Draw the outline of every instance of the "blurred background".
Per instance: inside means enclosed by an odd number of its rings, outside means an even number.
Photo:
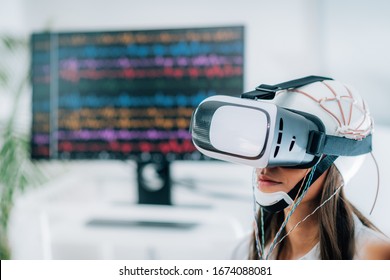
[[[188,144],[188,132],[184,133],[192,107],[201,98],[216,93],[236,95],[251,90],[261,83],[273,84],[308,75],[324,75],[347,83],[358,89],[370,108],[375,122],[374,153],[379,164],[380,178],[379,195],[371,215],[377,189],[378,177],[373,158],[368,157],[361,171],[345,189],[349,198],[386,234],[390,236],[389,207],[387,200],[390,196],[389,154],[390,130],[389,93],[390,5],[388,1],[285,0],[199,1],[69,0],[0,0],[0,223],[1,258],[28,259],[229,259],[233,253],[235,245],[251,231],[253,218],[251,186],[252,168],[202,159]],[[102,126],[99,140],[86,142],[92,134],[74,134],[84,117],[78,110],[87,103],[89,110],[85,114],[99,122],[113,113],[105,107],[122,109],[108,94],[115,92],[122,105],[132,101],[139,105],[128,105],[123,115],[139,120],[154,142],[162,126],[168,132],[183,138],[181,142],[159,142],[151,146],[139,141],[128,146],[122,141],[112,142],[105,153],[99,147],[112,138],[113,124]],[[144,46],[153,48],[155,55],[170,52],[179,67],[172,67],[170,59],[147,61]],[[137,53],[138,57],[123,57],[120,43],[113,42],[120,37],[119,41],[138,41],[137,49],[125,46],[126,51]],[[153,110],[168,110],[174,117],[161,119],[148,128]],[[119,80],[111,62],[129,67]],[[151,66],[156,72],[143,72],[139,68]],[[134,91],[136,97],[122,93],[126,88]],[[157,97],[152,95],[157,88],[165,89]],[[203,53],[198,61],[185,59]],[[104,56],[103,66],[96,63],[100,55]],[[191,63],[204,68],[189,68]],[[53,144],[53,140],[62,137],[62,141]],[[186,38],[184,43],[174,38]],[[168,43],[177,44],[168,49]],[[160,153],[152,151],[156,147]]]

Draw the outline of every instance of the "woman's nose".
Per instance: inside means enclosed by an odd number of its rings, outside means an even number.
[[[259,168],[257,169],[257,173],[260,174],[264,175],[272,173],[277,167],[268,167],[264,168]]]

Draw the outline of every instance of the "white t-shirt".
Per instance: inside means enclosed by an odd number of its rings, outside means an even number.
[[[362,259],[365,247],[368,243],[375,242],[389,242],[389,239],[381,233],[374,230],[363,225],[356,215],[353,215],[355,226],[355,234],[356,250],[355,255],[353,259],[357,260]],[[251,234],[243,240],[241,240],[234,250],[232,256],[233,259],[248,259],[250,246],[250,240],[252,236]],[[298,260],[320,260],[320,247],[318,242],[311,250]],[[271,254],[269,259],[275,259],[276,258],[275,254]]]

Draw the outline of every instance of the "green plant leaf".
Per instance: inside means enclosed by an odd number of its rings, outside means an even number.
[[[27,44],[25,40],[24,39],[11,36],[12,35],[2,34],[4,35],[0,35],[0,40],[6,49],[13,52],[19,48],[26,48],[27,46]]]
[[[0,86],[4,86],[3,87],[7,85],[8,83],[9,77],[8,79],[8,74],[5,70],[1,69],[0,70]]]
[[[11,253],[8,244],[8,240],[6,234],[9,221],[9,217],[14,203],[15,194],[23,191],[27,188],[39,185],[46,181],[46,177],[37,165],[31,161],[29,153],[29,143],[28,132],[17,126],[17,117],[19,116],[21,108],[19,108],[20,101],[25,91],[29,76],[27,72],[20,77],[10,75],[7,68],[2,65],[0,60],[0,86],[6,87],[10,81],[17,86],[8,89],[12,95],[13,99],[11,111],[11,117],[1,124],[0,137],[0,220],[0,259],[7,259],[11,257]],[[17,59],[24,56],[28,50],[28,44],[26,40],[9,35],[0,34],[0,46],[2,51],[2,55],[12,54],[11,57]],[[20,63],[20,61],[15,61],[15,63]]]

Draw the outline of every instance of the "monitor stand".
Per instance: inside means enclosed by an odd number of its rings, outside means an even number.
[[[137,174],[138,196],[138,204],[168,205],[172,205],[171,192],[172,183],[170,173],[170,163],[167,161],[161,161],[157,162],[137,162]]]
[[[162,161],[137,162],[137,172],[138,198],[137,204],[142,205],[158,205],[179,207],[199,209],[209,209],[213,207],[209,204],[198,203],[192,204],[193,203],[177,204],[172,201],[172,189],[175,183],[171,176],[171,162],[164,160]]]

